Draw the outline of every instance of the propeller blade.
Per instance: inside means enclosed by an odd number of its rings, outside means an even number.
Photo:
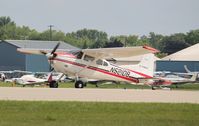
[[[50,66],[49,70],[52,71],[55,69],[52,67],[53,59],[58,55],[56,54],[55,53],[60,44],[60,43],[61,42],[57,43],[53,50],[52,49],[51,53],[47,53],[45,54],[45,52],[40,52],[42,53],[46,55],[49,61]]]
[[[51,54],[54,54],[58,47],[59,47],[60,43],[61,42],[57,43],[57,44],[52,51]]]

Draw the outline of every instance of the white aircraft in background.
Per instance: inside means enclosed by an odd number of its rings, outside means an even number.
[[[145,84],[151,86],[154,91],[155,87],[167,87],[172,85],[176,85],[177,88],[177,85],[188,83],[192,83],[196,82],[197,76],[197,74],[196,73],[192,74],[182,73],[170,73],[162,77],[154,77],[153,79],[149,79]]]
[[[39,54],[46,55],[50,64],[54,69],[55,71],[60,72],[64,75],[75,77],[75,88],[83,88],[86,80],[93,79],[99,80],[118,81],[123,81],[135,84],[139,83],[139,79],[146,79],[153,78],[154,68],[155,67],[154,60],[154,53],[159,52],[159,51],[153,48],[146,46],[129,47],[111,48],[88,49],[76,50],[71,50],[67,52],[56,52],[57,48],[58,48],[60,43],[59,42],[51,52],[43,50],[24,49],[20,48],[17,51],[28,54]],[[145,55],[139,64],[133,65],[121,65],[119,66],[109,62],[105,59],[135,56],[138,55]],[[59,83],[55,82],[50,83],[50,87],[57,88]]]
[[[50,86],[50,83],[54,83],[54,80],[52,80],[52,73],[49,73],[48,77],[45,79],[38,78],[33,75],[35,74],[27,75],[23,75],[22,77],[18,78],[13,78],[13,82],[16,84],[24,86],[22,87],[29,86],[40,85],[45,84],[49,84]]]
[[[5,81],[6,78],[4,73],[0,73],[0,81]]]

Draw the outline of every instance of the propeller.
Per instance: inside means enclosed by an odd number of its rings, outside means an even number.
[[[50,71],[53,71],[54,69],[55,68],[51,67],[53,62],[52,60],[58,55],[54,53],[56,52],[56,51],[60,45],[60,42],[56,44],[56,45],[50,53],[43,52],[41,51],[42,54],[46,55],[49,61],[50,67]]]
[[[54,58],[58,55],[56,54],[55,53],[58,48],[60,44],[61,43],[57,43],[56,45],[50,53],[42,52],[41,53],[45,54],[49,60],[55,59]]]

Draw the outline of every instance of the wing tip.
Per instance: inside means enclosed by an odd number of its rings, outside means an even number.
[[[146,45],[144,46],[143,47],[143,48],[148,50],[151,51],[153,52],[151,53],[156,53],[160,52],[160,51],[152,47]]]

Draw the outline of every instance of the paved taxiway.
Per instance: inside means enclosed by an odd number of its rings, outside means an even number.
[[[0,90],[0,100],[21,100],[42,101],[44,100],[49,101],[90,101],[117,102],[149,102],[170,103],[199,103],[199,91],[188,91],[158,90],[126,89],[86,89],[64,88],[53,89],[49,88],[31,88],[9,87],[1,87]]]

